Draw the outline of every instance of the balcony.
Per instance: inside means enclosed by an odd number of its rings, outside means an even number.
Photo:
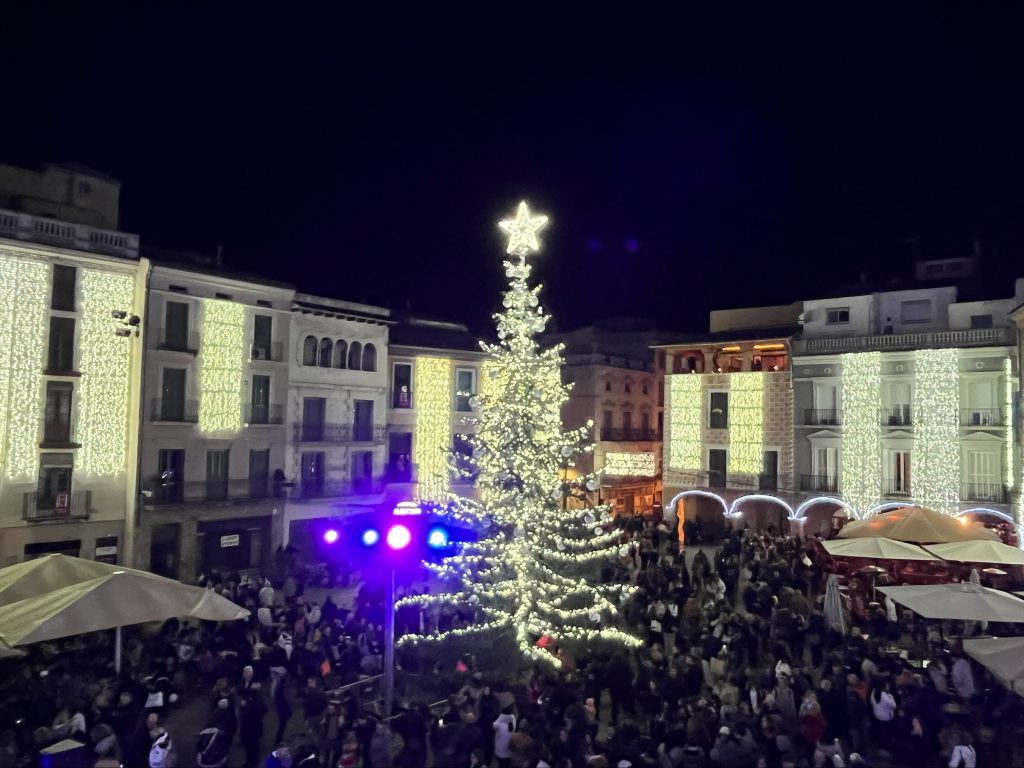
[[[838,493],[839,484],[837,478],[829,475],[800,475],[800,490],[803,491],[817,493]]]
[[[800,339],[793,342],[794,355],[829,354],[852,352],[931,349],[987,346],[1008,346],[1016,343],[1016,334],[1012,327],[956,330],[917,333],[813,338]]]
[[[887,408],[880,409],[880,423],[883,426],[896,427],[907,427],[912,426],[912,410],[910,405],[898,405]]]
[[[960,420],[961,426],[970,427],[981,427],[1004,426],[1005,424],[1002,409],[994,408],[971,408],[967,409],[962,409]]]
[[[151,421],[156,422],[198,423],[198,400],[170,400],[157,398],[151,401]]]
[[[294,428],[294,441],[298,443],[312,443],[316,442],[335,443],[364,442],[383,442],[387,436],[387,427],[383,426],[321,423],[295,423]]]
[[[354,495],[365,495],[379,493],[383,486],[383,481],[371,478],[364,478],[353,480],[339,480],[323,478],[304,478],[297,482],[292,489],[290,498],[293,500],[306,501],[325,498],[335,498]]]
[[[911,493],[909,480],[905,478],[884,478],[882,481],[882,495],[886,498],[903,498],[910,497]]]
[[[282,342],[272,342],[268,343],[254,344],[251,348],[250,361],[258,361],[284,362],[284,350]]]
[[[407,389],[406,390],[392,389],[391,407],[395,409],[411,409],[413,406],[413,394],[411,390]]]
[[[268,498],[270,494],[270,485],[268,477],[263,476],[239,480],[209,479],[205,481],[173,483],[159,486],[153,490],[153,495],[146,500],[147,505],[170,505],[194,503],[256,500]]]
[[[21,212],[0,210],[0,236],[21,240],[41,242],[74,249],[130,258],[138,258],[139,240],[137,235],[102,229],[80,224],[69,223]]]
[[[1007,496],[1006,487],[1000,484],[988,483],[965,483],[961,497],[965,500],[977,502],[986,502],[1003,504],[1007,502]]]
[[[43,439],[39,446],[42,448],[71,448],[80,447],[79,444],[73,442],[71,437],[72,433],[72,427],[70,419],[64,418],[44,421],[43,430]]]
[[[31,491],[23,494],[23,519],[30,522],[43,521],[83,520],[88,518],[91,506],[91,491],[72,491],[41,495],[39,491]]]
[[[168,332],[167,328],[160,328],[157,337],[157,348],[162,350],[189,353],[194,355],[197,354],[199,347],[199,336],[198,332],[185,332],[185,333],[174,331]]]
[[[282,404],[251,403],[244,406],[244,420],[247,425],[278,425],[283,424],[284,412],[284,408]]]
[[[840,425],[840,415],[838,409],[805,409],[804,414],[804,424],[812,426],[836,426]]]
[[[619,442],[632,441],[640,442],[649,441],[657,441],[661,439],[661,435],[657,430],[648,428],[602,428],[600,431],[600,440],[605,441]]]

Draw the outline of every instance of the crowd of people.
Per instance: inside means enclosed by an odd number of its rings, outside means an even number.
[[[444,674],[443,703],[427,706],[428,692],[402,704],[388,723],[366,689],[382,669],[383,593],[364,583],[349,608],[337,605],[330,596],[336,573],[312,572],[284,555],[269,577],[214,576],[208,586],[252,611],[249,621],[215,625],[167,622],[155,633],[129,632],[122,675],[113,674],[110,634],[98,633],[63,643],[34,645],[27,658],[0,662],[0,768],[36,765],[38,751],[68,738],[82,744],[78,765],[108,767],[382,768],[482,768],[797,768],[801,766],[996,766],[1021,764],[1016,745],[1024,727],[1022,699],[999,686],[986,686],[984,677],[956,644],[912,614],[874,603],[852,583],[854,615],[846,633],[831,627],[822,606],[828,562],[820,544],[766,531],[729,530],[720,544],[683,551],[670,527],[638,519],[617,521],[629,554],[606,566],[600,578],[638,587],[622,613],[622,624],[644,640],[642,649],[556,649],[561,667],[539,666],[529,678],[510,677],[505,665],[467,655]],[[400,610],[398,632],[449,628],[466,619],[453,611]]]

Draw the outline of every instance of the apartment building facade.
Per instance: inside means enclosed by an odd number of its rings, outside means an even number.
[[[201,266],[163,261],[152,266],[145,324],[147,331],[143,384],[144,406],[140,471],[142,489],[135,566],[189,582],[212,570],[239,571],[264,566],[283,539],[286,458],[289,355],[294,354],[290,329],[294,288],[228,272],[216,265]]]
[[[130,533],[135,505],[139,399],[144,331],[139,325],[144,312],[147,260],[139,257],[138,236],[117,231],[117,184],[86,169],[33,171],[0,165],[0,371],[0,564],[5,565],[55,552],[119,563],[130,557]],[[102,187],[113,195],[113,201],[97,192]]]
[[[285,525],[288,542],[304,547],[326,521],[376,504],[386,482],[388,393],[388,329],[393,322],[389,309],[298,293],[293,303],[288,360],[290,376],[286,418],[290,432],[284,468],[289,487]]]

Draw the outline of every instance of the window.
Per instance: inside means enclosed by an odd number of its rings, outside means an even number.
[[[812,457],[813,463],[812,470],[814,475],[818,477],[834,480],[837,474],[838,464],[838,448],[823,446],[817,448]]]
[[[887,475],[886,486],[884,490],[886,495],[905,496],[911,493],[911,462],[909,450],[893,450],[885,449],[885,464]]]
[[[65,311],[75,311],[76,268],[58,264],[53,267],[51,302],[51,309]]]
[[[50,317],[50,323],[47,367],[47,371],[55,373],[70,373],[74,371],[74,346],[75,322],[74,318]]]
[[[646,381],[642,385],[642,394],[647,395],[649,394],[649,385]]]
[[[709,452],[708,477],[708,483],[709,487],[725,487],[727,474],[727,451],[723,449],[711,449]]]
[[[252,359],[271,359],[272,330],[272,316],[266,315],[255,315],[254,320],[253,347]]]
[[[251,449],[249,457],[249,489],[251,498],[264,498],[268,495],[269,485],[269,459],[270,453],[269,449],[259,450]]]
[[[229,449],[207,450],[206,489],[206,496],[208,500],[222,500],[227,498],[228,494],[229,454]]]
[[[392,390],[392,407],[397,408],[412,408],[412,368],[411,364],[403,363],[395,363],[393,367]]]
[[[252,380],[249,423],[254,424],[268,424],[270,420],[270,391],[271,381],[268,375],[253,375]]]
[[[183,368],[163,368],[161,399],[154,418],[163,421],[173,421],[180,422],[186,420],[186,381],[187,371]]]
[[[826,310],[826,325],[848,324],[850,321],[850,313],[848,307],[837,307],[835,308],[830,308]]]
[[[324,338],[319,343],[319,352],[318,363],[319,367],[331,368],[332,361],[333,341],[328,338]]]
[[[602,416],[602,426],[601,424],[603,430],[610,429],[614,428],[614,423],[613,412],[610,410],[604,410]]]
[[[612,388],[611,382],[610,380],[606,380],[604,384],[604,388],[605,392],[611,392]]]
[[[189,304],[181,302],[169,301],[165,305],[165,323],[163,343],[163,347],[170,350],[185,351],[189,349],[188,341],[189,329]]]
[[[350,344],[348,358],[348,368],[357,371],[361,369],[361,364],[362,346],[360,342],[355,341]]]
[[[759,490],[777,490],[778,480],[778,451],[774,450],[765,450],[763,453],[763,465],[759,485]]]
[[[184,479],[185,453],[184,449],[160,449],[158,453],[157,492],[157,501],[164,503],[181,502],[183,499]]]
[[[49,381],[46,386],[45,414],[44,419],[44,445],[65,445],[71,442],[71,425],[72,387],[70,383]]]
[[[663,351],[659,351],[657,354],[657,366],[659,370],[664,370],[666,361],[666,353]]]
[[[362,362],[362,371],[373,372],[376,370],[376,348],[372,343],[368,343],[363,347]]]
[[[334,368],[339,369],[345,369],[347,364],[348,344],[343,340],[340,339],[335,342],[334,355]]]
[[[624,411],[622,414],[623,428],[625,432],[629,433],[632,429],[632,413],[629,411]],[[627,440],[629,436],[627,433]]]
[[[65,514],[70,511],[71,502],[70,498],[72,477],[73,455],[69,453],[42,453],[40,461],[40,472],[36,503],[37,510],[57,511]]]
[[[641,439],[650,439],[650,414],[646,412],[642,412],[640,415],[640,421]]]
[[[324,439],[326,398],[306,397],[303,400],[302,428],[301,432],[302,440],[307,441],[320,441]]]
[[[627,381],[624,385],[624,393],[628,394],[631,393],[631,384]]]
[[[991,314],[984,314],[982,315],[972,315],[970,318],[970,325],[971,329],[987,329],[993,327],[993,318]]]
[[[301,492],[303,497],[314,497],[323,495],[325,488],[325,454],[321,452],[306,452],[301,454]]]
[[[455,384],[456,386],[456,411],[463,412],[468,412],[473,410],[470,400],[476,393],[476,373],[475,369],[463,368],[457,368]]]
[[[318,343],[316,338],[312,335],[307,335],[303,344],[303,354],[302,363],[306,366],[315,366],[317,362],[317,357]]]
[[[901,322],[905,324],[926,323],[930,322],[931,318],[931,300],[927,299],[919,300],[901,301]]]
[[[724,429],[728,428],[728,392],[712,392],[710,395],[709,418],[709,427],[713,429]]]
[[[89,182],[84,180],[79,180],[77,183],[77,189],[79,194],[84,195],[89,195],[91,192],[91,186]]]
[[[885,395],[884,401],[886,404],[882,424],[888,426],[908,426],[912,424],[911,393],[911,383],[907,381],[892,381],[884,383],[883,388]]]
[[[189,292],[187,287],[179,285],[171,284],[168,287],[168,291],[181,294],[188,294]]]

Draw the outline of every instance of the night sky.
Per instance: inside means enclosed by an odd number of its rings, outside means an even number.
[[[909,237],[929,256],[961,255],[980,237],[988,280],[1010,295],[1010,278],[1024,272],[1024,34],[1019,4],[963,4],[961,8],[903,4],[730,6],[638,13],[585,5],[554,11],[526,4],[452,4],[428,11],[377,3],[357,11],[284,5],[239,12],[84,7],[5,8],[0,39],[0,161],[26,165],[75,160],[124,180],[122,227],[152,245],[211,252],[222,244],[227,265],[294,283],[303,290],[463,319],[482,331],[499,302],[501,239],[494,224],[523,196],[553,219],[538,263],[548,303],[561,329],[619,315],[649,316],[667,330],[705,330],[707,309],[808,298],[865,273],[873,280],[910,271]]]

